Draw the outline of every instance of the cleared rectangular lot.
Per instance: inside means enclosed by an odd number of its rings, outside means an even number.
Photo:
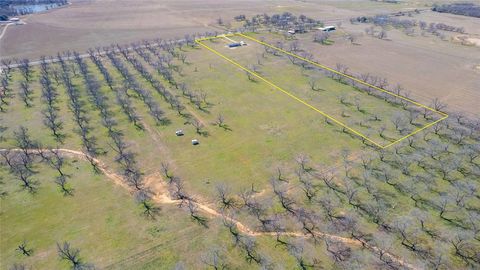
[[[341,126],[344,131],[350,132],[376,146],[382,148],[390,146],[422,130],[447,117],[444,113],[438,112],[429,107],[372,85],[367,84],[357,79],[316,63],[308,59],[308,53],[301,51],[288,52],[282,49],[243,34],[232,35],[201,39],[196,42],[223,59],[244,71],[251,81],[257,79],[267,85],[276,89],[320,114],[330,121]],[[360,84],[364,84],[370,88],[368,92],[353,86]],[[401,106],[385,100],[392,97],[405,105]],[[429,112],[423,118],[419,117],[422,110]],[[408,123],[399,119],[409,119]],[[383,94],[385,101],[378,95]],[[354,84],[348,85],[349,80]],[[301,53],[301,57],[294,53]],[[263,35],[260,39],[266,39]],[[249,42],[247,47],[245,41]]]

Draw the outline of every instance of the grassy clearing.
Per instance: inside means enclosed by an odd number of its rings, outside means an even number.
[[[206,45],[247,68],[254,71],[261,76],[335,119],[343,123],[381,145],[386,145],[440,118],[441,114],[435,114],[427,119],[418,116],[423,108],[413,104],[408,105],[417,111],[412,113],[399,105],[393,105],[380,98],[373,96],[362,90],[357,89],[349,85],[341,78],[334,80],[328,77],[319,68],[308,65],[302,66],[305,62],[286,55],[280,52],[273,54],[264,50],[264,46],[248,39],[248,46],[239,47],[232,49],[225,46],[232,41],[221,38],[215,40],[206,41]],[[241,36],[234,36],[233,39],[240,40]],[[302,49],[295,53],[302,55]],[[264,35],[256,38],[265,39]],[[405,122],[411,117],[411,121]]]
[[[181,139],[167,134],[173,134],[174,126],[165,136],[165,141],[171,150],[174,162],[181,168],[179,172],[201,194],[212,194],[215,182],[230,182],[233,191],[238,191],[249,187],[253,184],[262,190],[268,182],[269,176],[278,167],[290,162],[297,154],[309,151],[316,163],[325,164],[332,164],[333,158],[344,147],[356,152],[362,149],[362,143],[348,135],[338,136],[341,130],[324,122],[318,114],[282,95],[264,84],[249,82],[244,73],[215,55],[207,53],[204,49],[188,49],[187,54],[189,64],[182,66],[182,74],[177,77],[179,82],[184,82],[189,89],[206,92],[209,105],[200,110],[190,105],[207,124],[206,131],[210,134],[206,137],[189,133]],[[213,125],[219,113],[223,115],[230,130]],[[189,140],[193,138],[199,138],[201,143],[199,147],[190,147]],[[174,89],[180,97],[182,92]],[[184,98],[186,105],[189,99]]]

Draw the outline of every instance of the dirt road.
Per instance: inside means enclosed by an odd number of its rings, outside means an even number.
[[[7,23],[3,29],[2,33],[0,35],[0,41],[4,36],[5,34],[7,29],[9,26],[15,24],[13,23],[8,23],[8,25]]]

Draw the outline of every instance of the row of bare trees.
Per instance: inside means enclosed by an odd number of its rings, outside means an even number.
[[[160,41],[160,46],[152,46],[149,42],[144,42],[144,47],[157,58],[155,59],[144,49],[137,46],[135,50],[147,63],[157,70],[158,74],[162,76],[164,80],[168,82],[170,86],[181,90],[183,96],[189,99],[190,103],[200,110],[205,110],[210,103],[207,100],[207,94],[203,91],[195,91],[190,89],[185,83],[176,81],[173,74],[174,72],[181,73],[178,66],[173,64],[173,58],[180,59],[184,65],[185,63],[185,54],[179,53],[176,49],[182,50],[183,42],[178,41],[176,42],[170,42]],[[190,122],[194,122],[196,117],[183,112],[182,111],[186,108],[177,97],[173,94],[171,90],[164,89],[164,91],[168,91],[168,93],[160,93],[170,105],[174,109],[181,115],[190,120]],[[188,46],[194,47],[196,43],[192,43]],[[162,54],[161,52],[165,52],[167,54]],[[151,86],[155,86],[153,82]]]
[[[169,91],[159,80],[155,78],[141,62],[132,54],[128,54],[128,52],[122,49],[122,54],[127,61],[134,67],[136,71],[140,73],[141,75],[152,87],[166,102],[170,104],[171,108],[177,111],[181,115],[185,115],[183,111],[185,107],[178,98]],[[135,45],[134,51],[144,59],[148,63],[154,65],[149,55],[142,49],[136,46]],[[174,86],[174,87],[178,87],[171,73],[169,73],[170,77],[168,82]]]
[[[2,71],[0,73],[0,112],[5,112],[6,108],[9,104],[9,103],[8,99],[12,97],[13,94],[10,86],[11,76],[11,72],[12,68],[10,66],[12,61],[8,60],[2,60],[2,68],[1,66]]]
[[[109,107],[107,96],[103,94],[100,88],[100,83],[90,72],[87,65],[77,53],[74,53],[75,59],[83,78],[91,101],[99,112],[102,120],[102,125],[108,130],[108,134],[113,144],[111,147],[117,154],[115,161],[120,164],[123,171],[122,174],[124,179],[135,191],[135,199],[143,208],[143,214],[149,218],[155,218],[158,214],[160,209],[154,205],[151,198],[151,194],[148,189],[144,186],[142,173],[136,161],[135,154],[128,149],[128,145],[125,141],[123,132],[118,128],[118,124]],[[107,79],[107,84],[113,87],[113,81],[105,69],[103,71],[104,75]],[[103,67],[102,63],[98,62],[97,66]],[[96,58],[91,53],[90,57]]]
[[[42,89],[42,99],[45,103],[47,107],[41,112],[44,118],[43,122],[45,126],[49,128],[53,136],[58,143],[63,143],[65,136],[63,132],[63,122],[60,118],[60,109],[58,103],[58,95],[59,95],[50,78],[50,68],[46,61],[46,60],[43,56],[40,63],[41,71],[40,78],[40,82]]]
[[[185,42],[180,40],[167,42],[168,41],[158,40],[159,44],[158,46],[152,46],[149,42],[144,42],[144,48],[148,49],[149,53],[153,54],[157,59],[153,59],[144,49],[138,47],[135,50],[144,60],[157,70],[158,74],[162,76],[164,80],[168,82],[172,88],[180,89],[183,96],[187,98],[193,106],[200,110],[205,111],[210,104],[207,99],[207,93],[203,91],[199,90],[196,91],[189,88],[186,83],[177,81],[174,77],[174,72],[181,74],[180,66],[174,64],[172,59],[176,58],[184,64],[186,63],[186,55],[181,52],[184,45],[195,47],[197,43],[191,42]],[[201,130],[201,121],[194,115],[181,112],[186,108],[177,97],[173,95],[173,91],[171,90],[170,98],[166,100],[179,114],[188,119],[191,124],[197,129],[197,133],[204,134]]]
[[[94,157],[98,155],[101,151],[97,144],[97,138],[92,133],[93,128],[91,126],[89,117],[87,116],[87,112],[85,108],[85,102],[81,98],[80,92],[77,88],[73,83],[70,73],[70,69],[74,70],[74,65],[70,65],[64,60],[62,55],[58,53],[58,59],[62,69],[61,77],[66,90],[67,94],[69,98],[69,107],[74,116],[74,120],[77,125],[76,131],[81,137],[83,146],[86,152],[88,157]],[[92,159],[89,160],[93,167],[96,172],[99,172],[97,168],[96,162]]]
[[[169,83],[171,87],[176,89],[180,88],[182,92],[198,109],[203,110],[209,104],[207,100],[207,93],[200,91],[199,93],[189,90],[185,83],[178,84],[173,77],[173,71],[179,72],[177,66],[173,65],[172,61],[173,57],[181,57],[174,48],[183,46],[183,42],[164,42],[159,40],[160,46],[154,46],[145,40],[143,45],[136,44],[132,44],[133,50],[139,55],[161,75]],[[137,72],[139,72],[142,76],[163,98],[166,102],[170,104],[170,107],[178,112],[178,114],[186,118],[191,125],[195,127],[197,134],[205,136],[209,134],[203,130],[204,125],[197,117],[188,113],[184,112],[185,107],[177,96],[173,95],[171,90],[167,89],[164,85],[149,72],[147,68],[126,49],[119,48],[120,52],[128,62],[132,64]],[[153,59],[146,49],[158,57],[158,61]],[[162,48],[168,55],[163,55],[159,53],[158,48]]]
[[[142,88],[135,77],[115,54],[112,50],[106,52],[106,54],[114,66],[119,72],[122,76],[124,80],[124,85],[129,89],[135,92],[138,98],[146,105],[149,110],[150,115],[153,117],[157,124],[160,124],[168,122],[168,119],[164,117],[164,113],[158,104],[154,99],[150,92]]]
[[[20,60],[15,60],[23,77],[23,81],[20,82],[20,92],[19,94],[26,107],[30,107],[31,105],[33,91],[29,84],[31,79],[32,71],[30,63],[28,59],[24,59]],[[10,73],[12,70],[11,66],[12,62],[11,60],[2,60],[2,71],[1,86],[2,86],[0,94],[0,110],[3,112],[8,104],[7,99],[13,95],[11,88],[9,87],[10,77]]]
[[[32,99],[33,91],[33,90],[30,85],[32,79],[33,71],[31,64],[30,66],[30,61],[27,59],[23,59],[19,61],[17,61],[18,68],[24,80],[20,82],[20,91],[19,95],[23,102],[26,107],[31,107],[32,105],[33,97]]]
[[[114,92],[116,96],[116,100],[117,104],[121,107],[122,111],[127,117],[129,121],[138,129],[143,130],[144,128],[141,122],[141,118],[137,112],[130,99],[127,94],[127,87],[117,87],[112,76],[102,62],[100,55],[100,49],[97,50],[97,53],[91,49],[88,51],[90,58],[95,64],[101,73],[110,90]]]

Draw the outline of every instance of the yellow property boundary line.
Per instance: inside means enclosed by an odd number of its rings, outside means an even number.
[[[235,34],[231,34],[206,37],[194,40],[195,42],[229,62],[243,70],[249,73],[271,86],[310,108],[331,120],[346,129],[376,146],[381,149],[385,149],[409,137],[414,135],[423,130],[449,117],[448,114],[434,109],[430,107],[417,102],[406,97],[401,96],[370,84],[351,76],[340,72],[328,67],[317,63],[297,55],[251,37],[245,35],[241,33],[237,33]],[[222,54],[210,47],[202,43],[204,41],[220,38],[231,37],[233,36],[240,36],[249,39],[258,43],[299,59],[313,65],[350,79],[359,83],[388,94],[407,101],[418,106],[439,114],[443,116],[443,117],[414,131],[409,134],[386,145],[382,145],[372,140],[363,134],[351,128],[338,120],[301,99],[264,78],[255,72],[245,67],[228,57]]]

